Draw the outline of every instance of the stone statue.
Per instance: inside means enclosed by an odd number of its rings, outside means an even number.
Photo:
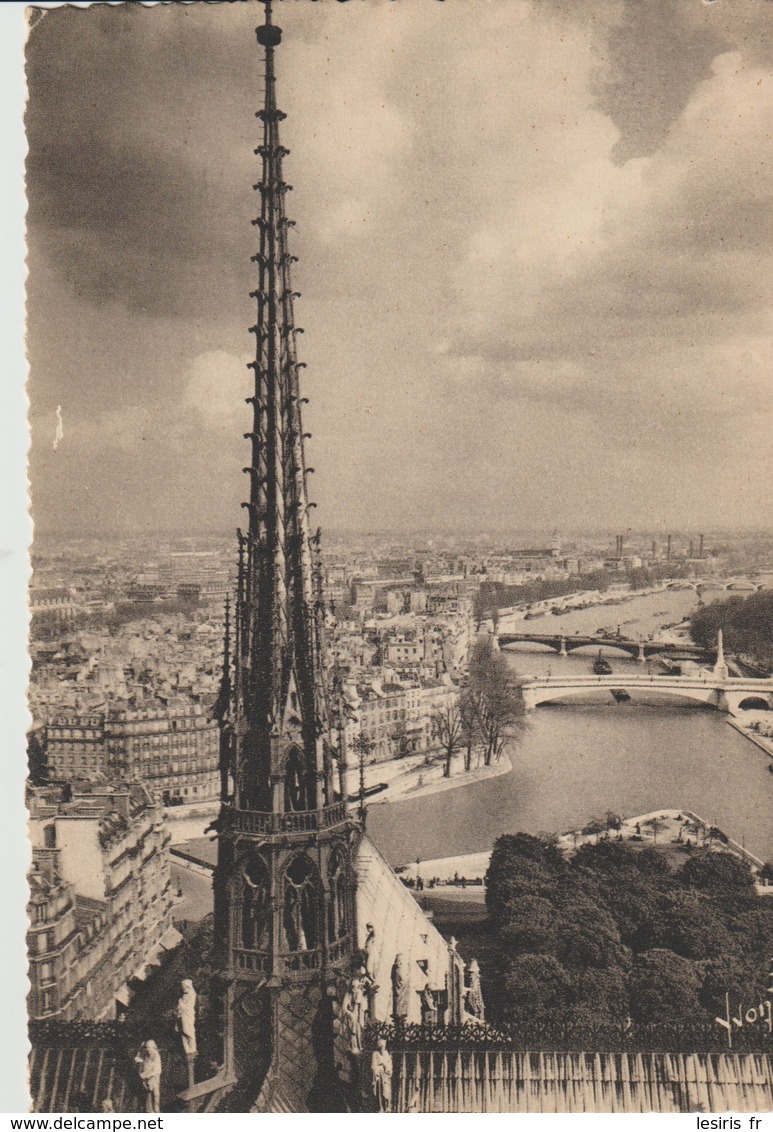
[[[187,978],[181,981],[182,994],[178,1001],[176,1010],[177,1018],[176,1027],[181,1036],[183,1051],[187,1059],[195,1058],[197,1052],[196,1035],[196,1004],[197,996],[192,981]]]
[[[379,1112],[391,1112],[393,1062],[387,1049],[385,1039],[379,1038],[371,1059],[372,1087]]]
[[[352,979],[352,992],[353,1002],[357,1015],[359,1030],[362,1035],[368,1020],[369,1010],[369,1002],[368,989],[361,973],[359,973]]]
[[[160,1113],[160,1091],[162,1068],[161,1058],[155,1041],[149,1040],[144,1043],[134,1060],[138,1067],[138,1071],[146,1096],[146,1111],[150,1113]]]
[[[408,976],[404,966],[402,954],[397,954],[391,971],[392,991],[392,1010],[395,1023],[406,1023],[409,1012],[410,989]]]
[[[351,981],[341,1000],[341,1019],[345,1034],[348,1052],[354,1055],[359,1055],[362,1050],[362,1037],[364,1025],[364,996],[359,978],[355,976]]]
[[[437,1023],[437,1011],[435,999],[429,983],[426,983],[424,988],[420,993],[420,1004],[422,1025],[429,1026],[435,1026]]]
[[[360,966],[357,971],[357,975],[360,981],[363,1000],[364,1018],[364,1022],[375,1020],[375,996],[378,989],[377,985],[369,974],[365,966]]]
[[[466,995],[466,1013],[477,1020],[484,1021],[485,1011],[481,987],[480,970],[477,959],[472,959],[468,967],[469,982]]]
[[[368,923],[366,926],[367,933],[363,948],[364,964],[367,973],[371,980],[375,980],[375,931],[372,923]]]

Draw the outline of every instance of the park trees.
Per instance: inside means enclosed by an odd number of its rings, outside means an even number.
[[[735,595],[726,599],[699,606],[692,614],[690,620],[690,631],[694,642],[707,649],[713,649],[716,645],[718,631],[722,628],[725,648],[730,651],[745,654],[767,668],[773,667],[773,591],[763,590],[746,596]]]
[[[623,1022],[629,1015],[635,1023],[710,1023],[725,1010],[726,992],[736,1001],[751,1001],[766,984],[770,940],[773,936],[773,901],[757,895],[747,863],[723,850],[696,852],[680,870],[672,867],[665,852],[651,845],[640,848],[609,838],[586,843],[568,860],[549,839],[519,834],[502,836],[495,843],[486,879],[486,900],[493,942],[490,967],[492,1019],[522,1025],[554,1022],[557,1008],[566,1022],[598,1025]],[[539,992],[540,979],[544,980],[544,995]]]

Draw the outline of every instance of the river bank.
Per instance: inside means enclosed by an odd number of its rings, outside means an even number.
[[[601,839],[630,842],[634,845],[649,846],[666,851],[676,865],[695,848],[732,852],[747,861],[755,873],[762,867],[763,861],[698,815],[687,810],[659,810],[622,819],[619,827],[606,830],[591,829],[567,831],[557,838],[556,844],[565,854],[570,855],[585,844],[595,844]],[[397,867],[400,875],[414,884],[419,877],[425,888],[430,880],[435,886],[463,889],[468,885],[479,886],[483,883],[491,858],[491,850],[413,862]],[[757,889],[767,895],[773,895],[773,887],[760,884]]]
[[[725,721],[736,731],[751,741],[773,760],[773,738],[763,735],[756,731],[751,730],[748,725],[740,722],[737,718],[730,717]],[[767,713],[769,717],[771,713]]]
[[[419,765],[407,769],[393,779],[386,790],[369,800],[369,805],[379,805],[401,800],[412,800],[470,785],[508,774],[512,771],[512,764],[507,754],[503,753],[497,762],[489,766],[479,766],[466,771],[458,769],[447,778],[444,774],[444,760],[428,765],[424,757]]]

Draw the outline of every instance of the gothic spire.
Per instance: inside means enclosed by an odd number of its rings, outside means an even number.
[[[290,152],[280,144],[279,126],[285,115],[277,106],[274,56],[283,34],[272,21],[270,1],[265,3],[265,22],[255,30],[263,53],[264,105],[256,114],[262,126],[262,139],[255,151],[262,170],[255,187],[257,250],[254,255],[256,319],[250,330],[255,339],[254,391],[247,401],[252,408],[249,463],[244,470],[249,479],[247,531],[239,534],[239,570],[234,632],[234,688],[232,702],[234,749],[232,758],[233,800],[238,808],[281,811],[290,800],[278,787],[279,778],[286,775],[289,748],[296,765],[294,790],[295,808],[314,809],[332,802],[332,773],[328,770],[329,753],[323,738],[327,730],[321,612],[308,526],[307,476],[314,470],[306,466],[302,418],[296,338],[303,330],[295,324],[294,301],[301,296],[293,290],[288,232],[295,222],[286,217],[286,199],[292,188],[284,179],[283,162]]]

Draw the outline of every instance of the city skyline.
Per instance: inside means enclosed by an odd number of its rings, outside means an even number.
[[[252,3],[29,12],[31,483],[38,535],[31,561],[27,762],[29,1095],[33,1112],[411,1112],[768,1111],[773,1093],[769,941],[773,924],[769,774],[773,769],[773,534],[749,534],[767,461],[762,181],[731,179],[731,151],[763,174],[764,40],[756,12],[735,33],[675,0],[657,18],[632,0],[610,0],[580,17],[565,0],[493,0],[483,9],[414,8],[376,1],[360,6]],[[367,529],[320,539],[317,522]],[[215,518],[222,536],[190,536]]]
[[[307,392],[311,461],[321,472],[318,515],[327,529],[437,529],[513,529],[548,525],[612,528],[758,527],[758,501],[769,489],[769,229],[761,143],[767,90],[763,65],[770,32],[753,6],[664,4],[655,19],[638,5],[602,3],[590,21],[559,4],[494,4],[474,12],[441,7],[278,5],[277,17],[292,31],[279,90],[289,148],[290,214],[297,218],[304,249],[296,274]],[[258,80],[245,28],[259,19],[258,5],[179,8],[48,12],[31,31],[29,43],[29,331],[33,508],[38,530],[188,530],[239,517],[238,469],[245,461],[250,307],[255,125]],[[57,405],[62,406],[63,436],[54,450]]]

